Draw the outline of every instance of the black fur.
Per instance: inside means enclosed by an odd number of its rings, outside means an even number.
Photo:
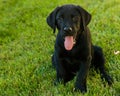
[[[58,82],[63,81],[64,85],[65,83],[71,80],[77,75],[76,81],[75,84],[75,90],[79,90],[82,92],[86,92],[87,90],[86,81],[87,83],[87,77],[90,66],[94,66],[95,69],[100,71],[101,77],[101,78],[105,79],[108,83],[110,85],[112,84],[112,80],[110,76],[106,73],[104,66],[105,62],[104,56],[101,48],[97,46],[93,46],[91,40],[90,32],[87,26],[89,23],[91,19],[91,15],[85,10],[82,7],[74,5],[64,5],[60,7],[58,7],[53,11],[50,14],[47,18],[47,22],[48,24],[54,31],[55,33],[56,28],[57,28],[59,32],[58,32],[55,45],[55,49],[54,53],[52,57],[52,63],[56,70],[57,78],[56,77],[56,82]],[[65,49],[64,44],[65,35],[66,36],[74,36],[75,42],[76,40],[74,47],[70,50],[69,51]],[[71,31],[70,29],[71,27]]]

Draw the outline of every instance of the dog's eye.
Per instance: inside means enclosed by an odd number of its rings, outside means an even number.
[[[73,22],[78,22],[79,20],[79,16],[75,16],[71,19],[73,19]]]
[[[58,17],[57,20],[59,21],[63,21],[63,18],[62,17]]]

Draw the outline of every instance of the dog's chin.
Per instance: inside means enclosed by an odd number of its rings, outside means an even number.
[[[64,41],[64,46],[67,51],[73,50],[72,49],[76,43],[76,37],[74,36],[65,36]]]

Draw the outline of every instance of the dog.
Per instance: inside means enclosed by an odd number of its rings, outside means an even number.
[[[96,72],[98,69],[100,74],[101,74],[101,78],[108,82],[109,85],[112,85],[113,81],[112,79],[107,73],[105,69],[105,62],[104,55],[102,50],[103,49],[98,46],[94,46],[91,41],[91,37],[89,29],[87,26],[90,23],[91,19],[91,15],[86,10],[81,7],[77,5],[76,5],[69,4],[65,5],[58,7],[51,12],[47,18],[47,24],[52,28],[54,33],[55,33],[56,29],[58,29],[58,33],[56,39],[55,45],[55,49],[52,58],[52,65],[55,67],[56,71],[56,77],[55,84],[59,83],[57,82],[61,82],[64,84],[71,80],[76,76],[75,88],[75,91],[80,91],[83,93],[87,92],[87,84],[86,86],[87,81],[87,77],[89,70],[91,67],[95,68]]]

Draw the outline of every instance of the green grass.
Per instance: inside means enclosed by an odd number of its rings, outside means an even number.
[[[80,5],[82,6],[92,14],[92,19],[89,25],[91,31],[93,43],[102,47],[106,57],[106,65],[109,73],[114,79],[114,83],[112,87],[108,86],[104,87],[100,78],[99,74],[90,71],[87,84],[88,86],[88,91],[84,96],[120,96],[120,54],[115,55],[113,51],[120,51],[120,1],[118,0],[60,0],[21,0],[0,0],[0,96],[83,96],[78,92],[73,92],[74,85],[75,79],[71,81],[65,86],[61,84],[54,86],[53,83],[54,82],[56,73],[55,72],[51,65],[51,56],[54,49],[54,45],[55,37],[52,32],[50,28],[46,23],[46,18],[51,11],[57,6],[70,3]]]

